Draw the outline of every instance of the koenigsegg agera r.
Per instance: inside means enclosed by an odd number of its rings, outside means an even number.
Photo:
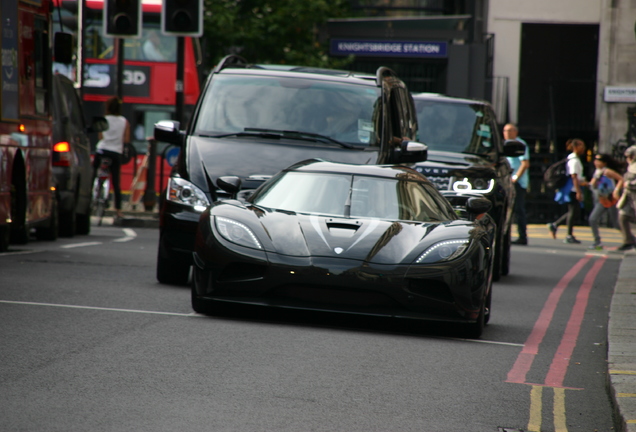
[[[264,184],[245,200],[218,201],[202,214],[195,241],[192,307],[198,313],[215,313],[227,302],[267,306],[330,311],[464,323],[467,336],[479,337],[490,314],[493,248],[495,225],[487,212],[492,204],[481,196],[469,199],[464,209],[455,209],[423,175],[407,167],[358,165],[308,160],[285,169]],[[239,178],[223,177],[217,182],[231,192],[240,191]]]

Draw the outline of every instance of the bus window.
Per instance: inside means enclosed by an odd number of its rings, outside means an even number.
[[[150,28],[144,27],[142,37],[140,41],[135,40],[136,45],[126,45],[125,58],[132,60],[156,61],[169,62],[176,62],[176,38],[172,36],[166,36],[161,34],[158,28]]]
[[[114,38],[102,36],[102,25],[101,20],[92,20],[92,22],[88,24],[86,32],[86,41],[85,45],[87,58],[104,59],[111,59],[114,54]]]

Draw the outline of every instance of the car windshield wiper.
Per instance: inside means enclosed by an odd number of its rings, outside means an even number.
[[[260,137],[265,138],[278,139],[282,138],[282,134],[268,133],[263,133],[247,132],[237,132],[215,135],[198,135],[206,138],[215,138],[238,137],[247,136]]]
[[[336,144],[342,147],[350,149],[356,148],[353,145],[343,142],[337,140],[328,136],[315,133],[305,132],[301,131],[281,130],[270,129],[252,128],[245,128],[244,131],[247,132],[256,132],[266,134],[279,134],[280,137],[305,140],[309,139],[313,141],[321,140]]]

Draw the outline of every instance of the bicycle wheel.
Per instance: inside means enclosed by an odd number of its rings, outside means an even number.
[[[93,203],[94,205],[94,214],[98,219],[98,225],[101,226],[104,213],[107,206],[107,197],[104,196],[104,184],[108,182],[102,179],[96,178],[93,191],[94,197]]]

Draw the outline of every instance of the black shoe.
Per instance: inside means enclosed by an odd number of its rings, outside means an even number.
[[[624,244],[622,245],[615,250],[621,251],[625,251],[629,250],[634,249],[635,244]]]
[[[528,243],[527,239],[522,238],[518,238],[518,239],[511,242],[512,244],[517,245],[527,245]]]
[[[581,242],[573,236],[569,235],[568,235],[564,241],[564,243],[576,244],[580,244]]]
[[[548,223],[547,226],[551,234],[553,239],[556,239],[557,227],[554,223]]]

